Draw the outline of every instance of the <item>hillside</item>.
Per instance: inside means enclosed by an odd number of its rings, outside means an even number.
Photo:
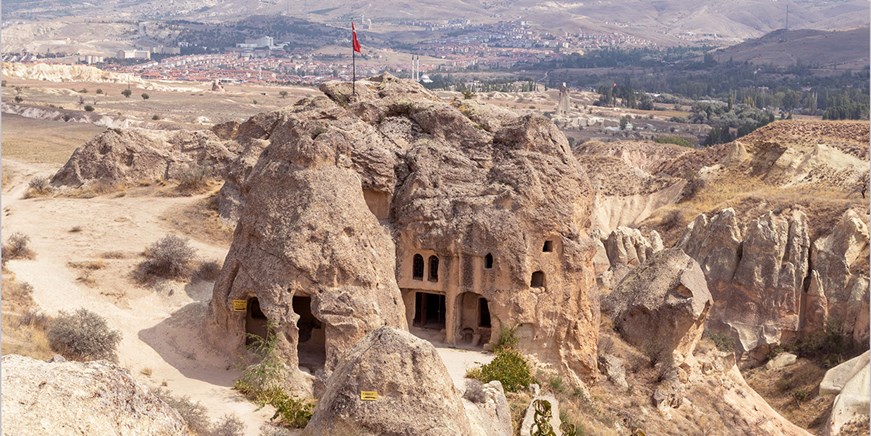
[[[535,27],[556,31],[627,34],[668,46],[704,40],[720,44],[736,43],[784,27],[785,4],[766,0],[741,0],[732,2],[679,0],[651,2],[641,0],[584,2],[490,1],[477,2],[457,0],[451,1],[423,0],[419,1],[391,0],[374,3],[362,1],[339,2],[334,0],[316,1],[263,0],[256,2],[237,0],[176,0],[168,8],[165,2],[150,1],[136,2],[118,0],[96,3],[71,4],[65,0],[45,0],[36,2],[15,1],[4,4],[6,22],[3,31],[3,39],[14,43],[5,50],[26,47],[33,51],[32,43],[45,45],[47,40],[56,40],[58,44],[80,43],[75,36],[81,32],[81,21],[90,16],[115,16],[119,21],[89,22],[89,41],[102,40],[106,43],[133,37],[135,32],[121,31],[122,22],[177,20],[182,19],[216,23],[233,21],[252,15],[286,15],[333,25],[346,23],[352,19],[373,21],[370,32],[379,33],[410,29],[411,21],[417,21],[415,28],[427,27],[422,23],[445,23],[451,19],[468,20],[472,25],[522,19]],[[869,4],[863,0],[819,1],[802,0],[790,2],[790,27],[816,29],[847,29],[869,25]],[[101,38],[108,33],[114,38]],[[32,26],[39,22],[38,30]],[[68,36],[72,41],[63,42]]]
[[[834,66],[846,69],[863,67],[868,64],[869,42],[869,26],[851,30],[830,32],[810,29],[792,30],[785,34],[782,29],[767,34],[762,37],[746,41],[740,44],[714,51],[720,61],[732,60],[738,62],[748,61],[754,64],[764,64],[787,67],[800,63],[811,66],[829,67]]]

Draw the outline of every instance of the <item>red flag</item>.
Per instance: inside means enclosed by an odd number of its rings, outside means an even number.
[[[361,54],[361,46],[357,38],[357,36],[355,28],[353,21],[352,22],[352,30],[353,46],[353,50],[356,52],[360,52]]]

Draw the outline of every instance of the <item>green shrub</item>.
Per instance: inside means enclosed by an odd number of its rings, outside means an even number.
[[[479,380],[485,383],[495,380],[500,381],[505,391],[510,392],[515,392],[527,388],[533,381],[527,361],[520,352],[512,349],[505,349],[498,352],[494,360],[488,364],[481,367],[481,377]]]
[[[149,94],[145,93],[142,93],[141,96],[142,99],[145,100],[149,99],[150,98]]]
[[[677,136],[659,136],[654,139],[655,143],[673,144],[685,147],[694,147],[691,141],[685,138]]]
[[[791,351],[799,356],[814,360],[826,368],[831,368],[865,351],[853,341],[852,337],[839,327],[842,323],[836,319],[831,319],[824,331],[806,335],[797,340],[791,347]]]
[[[128,98],[132,95],[132,91],[129,89],[124,89],[121,93],[121,94],[126,97],[124,98]]]
[[[511,328],[502,328],[500,331],[499,336],[496,342],[493,347],[493,352],[496,353],[503,350],[515,350],[519,342],[519,338],[516,335],[516,327]]]
[[[719,333],[711,331],[705,331],[704,336],[711,340],[719,351],[726,352],[734,352],[735,346],[734,339],[730,336],[726,334]]]
[[[109,328],[104,318],[83,308],[71,314],[63,311],[50,323],[47,335],[51,348],[65,357],[76,360],[95,360],[99,359],[116,360],[116,348],[121,339],[120,333]]]
[[[270,420],[277,420],[284,426],[294,428],[304,428],[311,418],[314,408],[314,404],[286,393],[282,385],[287,376],[285,364],[276,351],[276,338],[273,326],[270,322],[267,326],[267,337],[263,338],[256,335],[247,335],[252,341],[250,348],[260,359],[259,363],[248,366],[243,372],[241,377],[234,383],[234,388],[246,397],[262,407],[267,404],[273,406],[276,411]]]

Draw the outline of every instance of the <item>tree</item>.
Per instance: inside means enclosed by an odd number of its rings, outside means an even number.
[[[150,98],[150,96],[146,93],[142,93],[141,96],[142,99],[146,100]]]
[[[283,90],[279,92],[279,94],[281,97],[282,98],[286,98],[288,96],[288,92]]]
[[[629,118],[628,116],[622,116],[620,120],[620,130],[625,130],[628,124]]]
[[[129,89],[124,89],[121,93],[121,94],[126,97],[124,98],[128,98],[132,95],[132,91]]]

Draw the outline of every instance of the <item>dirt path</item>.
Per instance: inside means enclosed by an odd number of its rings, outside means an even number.
[[[193,198],[143,197],[119,197],[105,196],[89,199],[56,198],[46,199],[22,199],[29,178],[52,170],[4,160],[18,174],[2,197],[4,212],[3,235],[20,232],[29,236],[37,259],[10,261],[7,267],[15,273],[18,280],[32,284],[34,301],[47,313],[54,314],[62,310],[70,311],[83,307],[101,314],[112,328],[121,331],[123,338],[118,350],[119,363],[145,384],[155,388],[164,383],[174,395],[185,395],[204,404],[213,420],[234,413],[246,424],[247,434],[256,435],[262,423],[271,416],[267,410],[256,411],[256,406],[243,399],[231,387],[239,372],[235,365],[205,348],[192,334],[188,340],[165,346],[156,345],[154,332],[166,333],[166,320],[179,310],[211,299],[211,283],[203,282],[187,285],[183,283],[167,283],[158,286],[158,292],[136,286],[128,274],[141,259],[140,254],[144,248],[169,232],[167,223],[158,218],[171,209],[198,200]],[[89,286],[77,279],[81,271],[69,267],[68,262],[95,260],[106,262],[94,285]],[[200,258],[222,261],[228,248],[192,240]],[[106,252],[120,252],[122,259],[104,259]]]

